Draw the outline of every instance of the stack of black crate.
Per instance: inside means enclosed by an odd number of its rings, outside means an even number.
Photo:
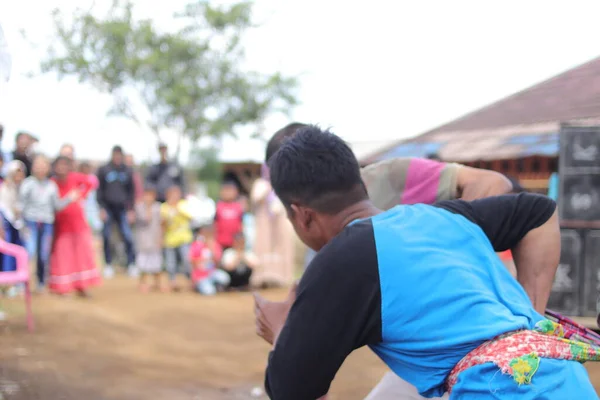
[[[596,316],[597,312],[596,304],[600,294],[600,126],[579,126],[571,124],[563,124],[561,128],[559,164],[559,213],[561,220],[561,259],[554,283],[548,308],[566,315],[587,317]]]

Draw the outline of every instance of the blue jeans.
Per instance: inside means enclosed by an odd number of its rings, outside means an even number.
[[[108,207],[105,209],[107,216],[107,218],[104,224],[102,233],[104,254],[106,264],[109,265],[112,263],[112,255],[110,245],[110,238],[112,231],[112,224],[116,222],[120,234],[125,244],[128,266],[134,264],[135,260],[135,254],[133,242],[133,235],[128,221],[127,220],[127,210],[119,208],[114,208]]]
[[[229,274],[225,271],[220,269],[214,269],[209,276],[201,280],[196,283],[196,289],[200,294],[210,296],[216,294],[217,290],[217,285],[224,287],[228,286],[230,282],[230,278]]]
[[[189,254],[190,244],[185,244],[179,247],[171,248],[165,248],[164,251],[166,270],[168,274],[171,281],[175,280],[175,278],[178,272],[189,277],[191,273],[189,263]]]
[[[23,246],[19,231],[2,215],[2,224],[4,229],[5,235],[4,240],[10,243],[18,245]],[[16,260],[14,257],[2,254],[1,259],[0,271],[16,271]]]
[[[29,236],[26,242],[26,247],[30,257],[32,260],[37,254],[37,277],[39,286],[41,287],[45,286],[47,275],[48,277],[48,272],[47,268],[51,250],[53,235],[53,224],[31,221],[25,221],[29,232]]]

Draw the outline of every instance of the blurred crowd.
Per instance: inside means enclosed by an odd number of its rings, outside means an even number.
[[[293,232],[286,220],[285,211],[272,192],[265,176],[255,181],[247,196],[236,180],[223,180],[217,202],[187,188],[200,187],[197,182],[188,182],[183,168],[170,158],[167,145],[159,143],[160,160],[142,172],[120,146],[114,146],[106,163],[99,165],[77,159],[74,145],[64,144],[57,155],[50,158],[38,138],[28,132],[18,132],[13,150],[1,155],[0,211],[2,222],[1,236],[5,241],[26,247],[34,267],[37,292],[50,292],[60,295],[74,294],[87,297],[91,287],[122,272],[139,281],[139,288],[141,292],[193,290],[203,295],[213,295],[221,291],[246,290],[252,287],[269,287],[289,284],[294,278]],[[17,267],[14,257],[1,256],[0,271],[15,271]],[[15,285],[1,292],[6,296],[17,296],[24,288]],[[102,254],[96,250],[96,238],[102,241]],[[123,261],[115,254],[121,246],[124,254]]]

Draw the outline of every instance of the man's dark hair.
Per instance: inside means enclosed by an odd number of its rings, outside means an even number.
[[[300,128],[304,128],[310,126],[302,123],[294,122],[286,126],[275,133],[267,143],[265,159],[267,163],[271,157],[277,152],[285,140],[293,137]]]
[[[354,154],[348,145],[340,138],[327,130],[324,131],[315,126],[307,126],[298,130],[293,136],[287,139],[269,160],[270,174],[271,183],[277,195],[289,211],[291,204],[303,205],[322,213],[335,214],[350,206],[368,198],[367,192],[361,178],[359,164]]]
[[[122,147],[118,145],[115,145],[112,149],[111,154],[119,153],[122,154],[124,153]]]

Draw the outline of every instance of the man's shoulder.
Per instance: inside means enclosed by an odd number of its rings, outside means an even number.
[[[359,262],[364,254],[375,251],[375,240],[372,219],[366,219],[357,222],[347,227],[321,249],[313,259],[313,263],[317,264],[324,263],[329,264],[329,261],[335,260],[335,264],[343,269],[346,264]]]

